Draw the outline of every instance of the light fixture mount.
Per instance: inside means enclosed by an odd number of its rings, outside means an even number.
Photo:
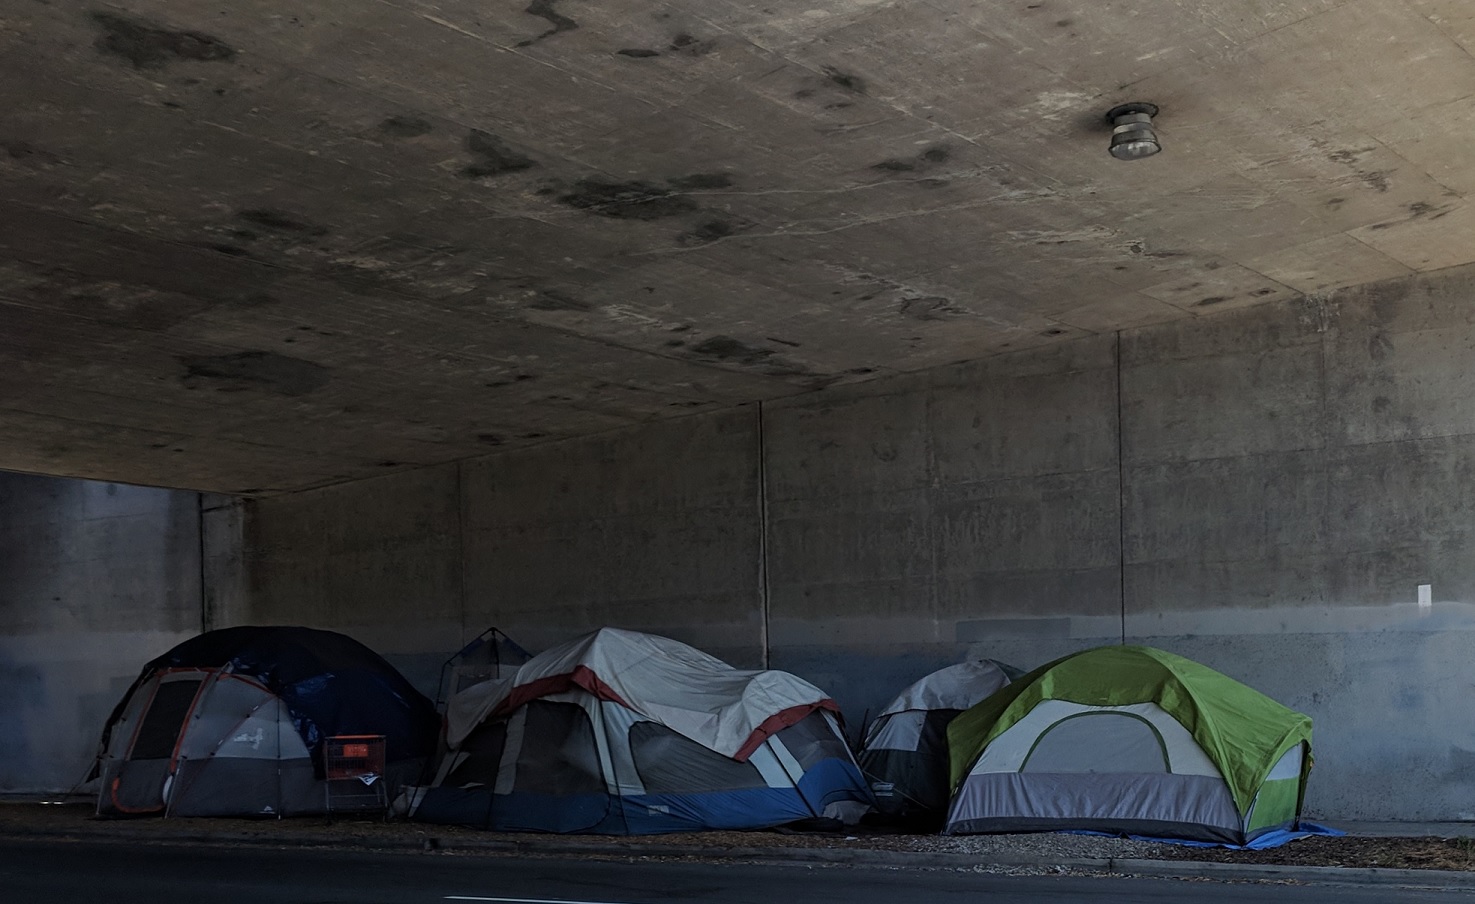
[[[1155,104],[1143,102],[1131,102],[1118,105],[1108,111],[1105,118],[1114,127],[1109,151],[1114,158],[1125,160],[1141,159],[1161,152],[1161,146],[1151,120],[1160,110]]]

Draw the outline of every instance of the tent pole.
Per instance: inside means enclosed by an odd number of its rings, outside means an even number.
[[[279,821],[282,817],[282,781],[281,746],[281,725],[283,704],[280,697],[274,697],[276,704],[276,752],[275,763],[277,780],[276,785],[276,797],[275,816]]]

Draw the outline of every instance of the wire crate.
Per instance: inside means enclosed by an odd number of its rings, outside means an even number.
[[[386,754],[386,738],[382,735],[341,735],[327,737],[324,742],[325,792],[326,811],[329,819],[335,811],[354,810],[378,810],[387,811],[388,803],[385,774]]]

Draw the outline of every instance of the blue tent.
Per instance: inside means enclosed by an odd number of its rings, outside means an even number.
[[[323,809],[324,740],[340,735],[384,736],[386,772],[411,777],[434,751],[440,723],[432,704],[377,654],[343,634],[306,628],[246,626],[211,631],[183,643],[148,663],[113,711],[103,731],[94,776],[103,778],[98,812],[113,814],[241,815],[316,812]]]

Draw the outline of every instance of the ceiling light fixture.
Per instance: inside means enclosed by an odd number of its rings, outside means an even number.
[[[1114,127],[1109,149],[1113,157],[1124,160],[1140,159],[1154,155],[1162,149],[1151,120],[1160,110],[1152,103],[1134,102],[1119,105],[1113,108],[1106,114],[1106,120]]]

